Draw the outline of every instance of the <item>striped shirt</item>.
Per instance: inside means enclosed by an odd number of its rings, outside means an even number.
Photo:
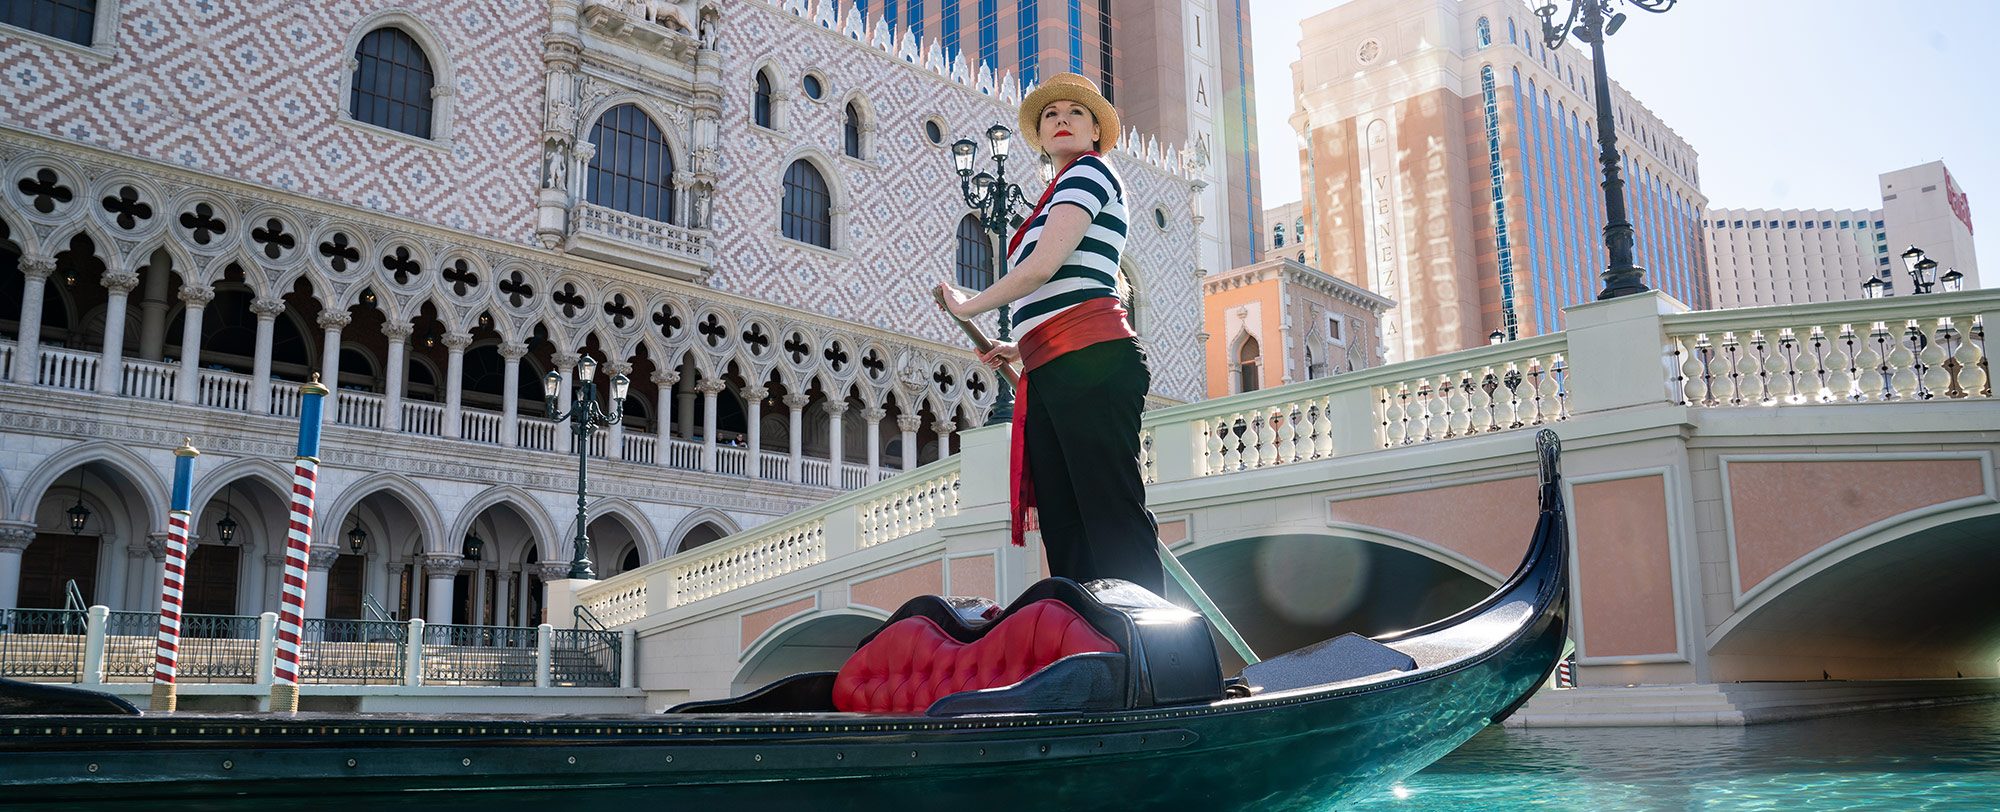
[[[1120,177],[1100,155],[1088,154],[1078,158],[1054,181],[1055,189],[1046,207],[1025,226],[1026,233],[1008,261],[1016,268],[1034,252],[1050,212],[1061,204],[1073,204],[1087,211],[1092,221],[1079,244],[1050,279],[1015,303],[1012,312],[1013,336],[1021,337],[1058,313],[1090,299],[1117,296],[1119,265],[1127,234],[1127,213]]]

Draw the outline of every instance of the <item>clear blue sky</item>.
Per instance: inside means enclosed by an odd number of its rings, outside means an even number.
[[[1698,151],[1702,189],[1715,207],[1879,207],[1878,173],[1941,158],[1970,200],[1978,256],[1987,268],[2000,268],[2000,69],[2000,3],[1993,0],[1927,0],[1891,3],[1856,0],[1684,0],[1664,15],[1628,10],[1629,21],[1608,43],[1612,76]],[[1299,199],[1296,139],[1287,121],[1292,111],[1290,64],[1298,58],[1299,20],[1340,5],[1345,0],[1251,0],[1264,205],[1270,207]],[[1982,279],[2000,278],[1988,269]]]

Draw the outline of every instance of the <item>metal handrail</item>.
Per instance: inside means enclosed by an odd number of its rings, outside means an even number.
[[[366,619],[377,621],[390,622],[395,620],[372,594],[364,592],[362,599],[363,609],[370,617]]]
[[[88,607],[83,597],[79,587],[74,579],[69,579],[65,585],[65,610],[70,611],[87,611]]]
[[[588,607],[581,604],[573,605],[573,626],[590,629],[602,632],[610,632],[609,627],[600,620]]]

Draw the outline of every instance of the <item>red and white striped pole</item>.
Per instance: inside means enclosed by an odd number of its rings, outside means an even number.
[[[154,676],[149,707],[155,711],[172,712],[177,708],[176,676],[189,540],[192,467],[194,460],[201,453],[193,447],[190,438],[175,451],[176,461],[160,596]]]
[[[1574,675],[1574,656],[1570,655],[1560,660],[1557,669],[1555,687],[1559,689],[1568,689],[1577,687]]]
[[[273,712],[295,713],[299,708],[298,675],[308,585],[308,564],[310,556],[323,398],[329,391],[315,374],[310,382],[301,387],[301,418],[281,591],[270,707]]]

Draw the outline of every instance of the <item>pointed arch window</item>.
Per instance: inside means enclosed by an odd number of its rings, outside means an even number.
[[[97,0],[10,0],[0,6],[0,23],[86,46],[92,46],[98,13]]]
[[[1482,49],[1492,45],[1492,33],[1490,20],[1484,16],[1477,19],[1477,40],[1478,47]]]
[[[1254,336],[1246,336],[1238,351],[1239,380],[1238,393],[1256,391],[1260,385],[1259,367],[1261,359],[1261,351],[1259,343]]]
[[[960,220],[956,230],[956,281],[960,287],[982,291],[993,283],[993,251],[989,236],[980,223],[976,215],[968,214]]]
[[[831,196],[823,174],[806,159],[795,160],[787,169],[784,178],[784,193],[781,216],[781,232],[787,238],[826,248],[832,248]]]
[[[850,102],[846,104],[843,122],[843,151],[847,156],[855,158],[862,158],[862,126],[861,113],[856,103]]]
[[[754,123],[765,128],[774,128],[773,115],[772,82],[767,71],[761,70],[757,73],[753,107]]]
[[[663,132],[653,120],[634,104],[622,104],[606,112],[592,128],[589,139],[595,150],[590,162],[587,180],[587,202],[661,222],[674,223],[675,203],[672,182],[674,162]]]
[[[431,62],[415,39],[398,27],[382,27],[364,36],[355,52],[356,65],[351,84],[349,114],[354,120],[424,139],[431,139],[434,113],[435,74]]]

